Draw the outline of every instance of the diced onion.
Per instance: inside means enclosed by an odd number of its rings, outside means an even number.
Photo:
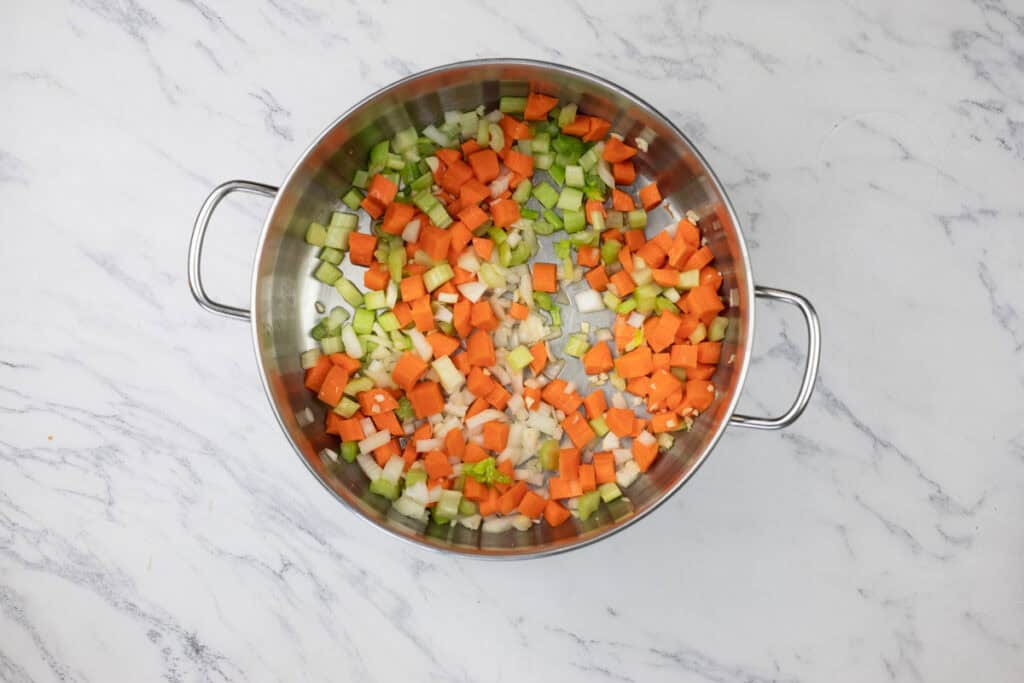
[[[512,528],[512,522],[510,518],[506,517],[495,517],[491,516],[484,519],[481,530],[486,533],[502,533]]]
[[[465,422],[467,429],[471,430],[482,425],[487,422],[496,420],[501,421],[507,421],[507,417],[503,411],[492,409],[485,409],[469,418]]]
[[[386,430],[380,430],[358,442],[358,446],[361,454],[367,454],[387,444],[391,438],[391,434]]]
[[[404,241],[411,243],[417,242],[421,226],[420,219],[417,218],[409,222],[404,228],[401,236]]]
[[[478,281],[469,281],[461,284],[457,287],[460,293],[473,303],[478,302],[483,296],[487,289],[487,285],[485,283]]]
[[[630,314],[627,322],[630,326],[638,329],[642,327],[645,320],[645,316],[635,311]]]
[[[420,439],[415,442],[416,452],[426,452],[434,450],[442,450],[444,445],[443,439],[435,438],[430,439]]]
[[[407,333],[417,354],[425,361],[429,361],[433,355],[433,350],[430,344],[419,330],[412,328]]]
[[[575,304],[580,313],[591,313],[603,310],[605,307],[601,293],[592,289],[586,289],[575,294]]]
[[[382,468],[378,465],[373,457],[365,454],[359,454],[356,458],[357,462],[370,481],[374,481],[380,477],[382,473]]]

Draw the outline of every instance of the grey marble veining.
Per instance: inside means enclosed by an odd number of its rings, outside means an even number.
[[[58,0],[7,3],[0,26],[0,201],[5,219],[0,356],[0,681],[518,680],[647,681],[1018,681],[1024,674],[1024,199],[1024,5],[1011,2],[542,3],[454,2],[432,5],[397,2]],[[246,326],[210,317],[193,305],[185,280],[185,249],[193,215],[213,184],[236,176],[276,184],[310,140],[340,112],[380,86],[428,66],[482,56],[524,56],[573,64],[618,82],[655,104],[694,138],[725,182],[748,235],[757,282],[801,291],[816,302],[825,334],[821,381],[809,410],[792,429],[772,435],[731,430],[683,493],[633,529],[584,550],[529,563],[482,563],[427,553],[392,540],[340,508],[297,463],[262,396]],[[791,397],[799,378],[804,332],[791,312],[762,306],[744,412],[774,413]],[[266,202],[250,197],[224,206],[211,230],[208,287],[223,301],[245,302],[253,245]]]

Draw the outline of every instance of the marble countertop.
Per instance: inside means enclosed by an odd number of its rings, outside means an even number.
[[[8,3],[0,27],[0,204],[3,216],[0,358],[0,679],[7,681],[298,681],[1015,681],[1024,673],[1024,323],[1018,300],[1024,293],[1024,7],[1003,2],[623,3],[401,3],[397,2],[60,0]],[[210,316],[195,306],[186,285],[185,252],[196,209],[214,184],[236,177],[277,184],[311,139],[340,112],[377,88],[425,67],[484,55],[534,57],[578,66],[620,83],[656,105],[693,137],[725,182],[745,227],[758,283],[801,291],[817,304],[825,334],[820,383],[807,413],[783,433],[730,431],[686,489],[640,524],[592,547],[540,561],[493,563],[437,555],[394,540],[342,509],[296,461],[263,396],[246,325]],[[762,304],[744,412],[777,413],[795,393],[804,333],[794,312]],[[224,301],[246,302],[254,239],[268,203],[253,197],[230,201],[211,231],[209,289]]]

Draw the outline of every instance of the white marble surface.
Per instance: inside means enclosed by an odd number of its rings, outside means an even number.
[[[1024,6],[992,0],[970,2],[570,3],[449,2],[418,10],[399,2],[21,0],[0,9],[0,205],[4,219],[0,340],[0,679],[7,681],[282,680],[421,681],[1020,681],[1024,675],[1024,341],[1024,61]],[[209,316],[195,306],[185,286],[185,250],[194,213],[213,184],[236,176],[275,184],[310,140],[338,113],[378,87],[421,68],[477,56],[525,56],[577,65],[621,83],[660,107],[697,141],[726,183],[747,229],[757,281],[802,292],[818,304],[825,335],[821,383],[800,423],[781,434],[729,431],[708,463],[682,493],[635,528],[589,548],[539,562],[485,563],[430,554],[387,537],[343,509],[298,465],[260,390],[247,326]],[[766,413],[783,407],[798,382],[803,332],[792,312],[764,306],[744,409]],[[232,202],[214,224],[209,288],[224,300],[244,302],[255,233],[267,203],[251,198]]]

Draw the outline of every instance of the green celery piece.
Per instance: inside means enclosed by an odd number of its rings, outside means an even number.
[[[568,355],[576,358],[580,358],[589,350],[590,346],[589,340],[586,334],[580,333],[574,333],[567,338],[564,351]]]
[[[525,111],[526,105],[526,97],[521,97],[505,96],[500,98],[499,103],[499,110],[503,113],[521,113]]]
[[[553,234],[555,231],[555,227],[549,223],[545,221],[537,221],[534,225],[534,232],[538,235],[544,235],[544,236]]]
[[[607,265],[617,261],[619,253],[622,247],[622,243],[616,240],[611,240],[603,243],[600,249],[602,261]]]
[[[548,171],[555,183],[561,186],[565,184],[565,170],[564,165],[555,163],[551,165]]]
[[[520,345],[509,352],[506,358],[508,364],[514,371],[520,371],[531,364],[533,359],[531,352],[526,346]]]
[[[586,220],[583,211],[579,210],[563,210],[563,221],[565,231],[570,234],[583,230],[586,224]]]
[[[642,209],[636,209],[629,212],[627,217],[629,226],[635,229],[640,229],[646,227],[647,223],[647,213]]]
[[[579,497],[577,511],[581,520],[584,521],[597,511],[600,501],[600,494],[597,490],[585,493]]]
[[[359,404],[347,396],[343,396],[341,400],[334,408],[334,412],[345,418],[351,418],[360,408]]]
[[[489,456],[475,463],[463,465],[462,474],[474,478],[480,483],[484,484],[505,483],[511,483],[511,479],[505,474],[498,470],[494,457]]]
[[[714,318],[708,328],[708,340],[714,342],[724,339],[728,325],[728,319],[719,315],[718,317]]]
[[[599,416],[589,421],[590,426],[598,437],[603,437],[608,433],[609,429],[603,416]]]
[[[559,454],[560,444],[558,440],[554,439],[547,439],[540,445],[539,452],[540,463],[543,469],[549,471],[557,471],[559,466]]]
[[[512,195],[512,200],[519,204],[524,204],[530,199],[532,186],[530,179],[523,179],[517,187]]]
[[[307,229],[305,236],[305,242],[314,246],[323,247],[326,241],[327,231],[326,227],[321,224],[312,221]]]
[[[339,278],[333,283],[335,288],[345,301],[354,307],[361,306],[364,300],[363,296],[355,285],[345,278],[340,276],[339,271]]]
[[[559,193],[546,182],[542,182],[532,189],[533,196],[547,209],[552,209],[558,201]]]
[[[460,500],[458,511],[459,515],[464,516],[471,516],[477,513],[478,509],[475,503],[464,498]]]
[[[329,285],[333,285],[342,278],[341,271],[333,265],[329,263],[321,261],[319,265],[314,273],[314,277],[325,284]]]
[[[343,392],[345,395],[355,396],[359,393],[372,389],[375,386],[373,380],[367,377],[358,377],[356,378],[352,378],[345,386]]]
[[[352,185],[357,188],[365,190],[367,188],[369,180],[369,174],[364,170],[361,169],[356,171],[353,176]]]
[[[350,442],[346,442],[341,445],[340,455],[344,461],[350,463],[354,462],[358,453],[358,446],[357,442],[352,441]]]
[[[369,490],[374,493],[390,500],[396,500],[399,496],[399,485],[384,478],[378,478],[370,483]]]
[[[342,197],[342,202],[352,210],[358,210],[363,200],[363,195],[359,190],[353,187]]]
[[[365,335],[370,333],[375,320],[375,316],[374,312],[363,308],[359,308],[355,311],[352,324],[357,334]]]
[[[539,214],[536,210],[525,208],[521,208],[520,211],[521,218],[534,221],[539,218]]]
[[[428,479],[428,476],[426,472],[421,466],[417,468],[411,468],[406,472],[404,477],[406,488],[408,488],[420,482],[426,483]]]
[[[543,214],[544,220],[553,226],[555,231],[560,230],[564,228],[564,220],[555,212],[551,208],[544,210]]]
[[[344,252],[328,247],[324,247],[319,255],[318,259],[336,266],[340,264],[344,257]]]
[[[535,305],[544,310],[551,311],[554,306],[550,294],[544,292],[534,291],[532,295]]]
[[[558,201],[556,205],[558,209],[565,211],[579,211],[582,205],[583,194],[580,190],[570,187],[564,187],[561,192]]]
[[[616,483],[609,481],[598,486],[597,492],[605,503],[609,503],[621,497],[622,493]]]
[[[395,410],[396,415],[400,421],[405,422],[414,418],[415,414],[410,401],[404,395],[398,401],[399,405]]]

